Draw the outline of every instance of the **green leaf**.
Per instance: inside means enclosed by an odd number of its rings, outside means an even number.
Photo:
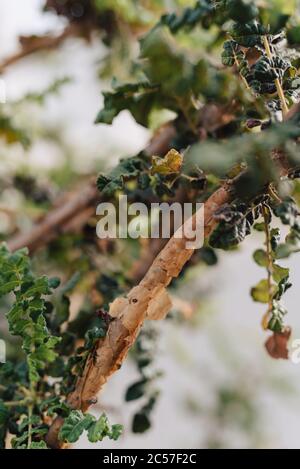
[[[99,419],[90,426],[88,430],[88,438],[90,442],[94,443],[100,441],[102,441],[105,436],[107,436],[110,430],[108,420],[105,414],[102,414]]]
[[[268,280],[264,279],[259,282],[256,286],[251,289],[251,295],[254,301],[262,303],[268,303],[269,299],[269,293]],[[275,292],[275,288],[276,287],[272,286],[271,293],[274,294]]]
[[[116,167],[107,175],[99,174],[97,181],[97,186],[102,195],[109,197],[113,196],[115,192],[124,188],[125,182],[133,178],[136,178],[142,170],[146,167],[145,162],[141,158],[137,157],[131,157],[133,158],[122,159]]]
[[[48,416],[53,417],[56,415],[60,415],[67,416],[68,413],[69,415],[70,409],[66,403],[66,402],[62,401],[60,397],[58,396],[54,396],[56,397],[51,397],[47,399],[44,399],[42,403],[40,405],[40,411],[44,413],[45,412],[46,412]]]
[[[74,443],[78,440],[85,430],[87,430],[95,420],[95,418],[89,414],[84,414],[78,410],[73,410],[70,414],[64,421],[59,433],[59,439],[65,442]]]
[[[151,426],[151,423],[147,414],[142,412],[137,412],[134,416],[132,424],[132,429],[133,433],[142,433],[146,432]]]
[[[230,18],[240,23],[247,23],[257,17],[259,13],[259,11],[254,1],[252,0],[227,0],[226,5],[227,11]]]
[[[218,259],[216,252],[211,247],[207,246],[208,247],[204,247],[199,250],[199,255],[200,259],[204,262],[209,266],[217,265]]]
[[[238,44],[234,41],[233,40],[229,40],[224,42],[222,56],[222,62],[224,66],[232,67],[235,63],[238,58],[238,55],[240,58],[240,53]],[[244,56],[244,54],[242,54],[242,59]]]
[[[43,441],[39,441],[41,442],[32,442],[30,445],[29,449],[42,450],[48,449],[47,444]]]
[[[246,24],[240,23],[234,23],[234,24],[231,30],[231,35],[236,42],[240,45],[248,48],[262,45],[263,36],[267,34],[267,30],[261,25],[256,21],[251,21]]]
[[[251,231],[251,217],[247,216],[246,207],[242,205],[240,207],[233,204],[225,206],[215,214],[216,220],[221,221],[210,237],[209,242],[210,246],[214,248],[225,249],[229,249],[241,243]]]
[[[155,99],[155,93],[157,86],[153,86],[148,82],[144,81],[139,83],[122,85],[116,86],[113,92],[103,92],[104,100],[104,107],[98,114],[95,121],[96,124],[102,123],[107,124],[112,124],[113,120],[121,111],[126,109],[130,111],[136,121],[142,125],[147,126],[150,112],[153,106],[153,99]]]
[[[88,434],[88,439],[93,443],[103,440],[104,437],[108,437],[111,439],[117,439],[121,435],[123,426],[117,425],[110,426],[106,415],[103,413],[97,421],[93,415],[85,414],[78,410],[72,410],[69,416],[65,420],[60,430],[59,436],[60,440],[71,443],[78,441],[83,432],[87,430]]]
[[[175,96],[179,97],[193,91],[193,86],[198,84],[195,81],[197,71],[194,65],[188,58],[184,51],[179,48],[173,39],[164,28],[155,28],[140,41],[141,49],[141,58],[144,59],[143,70],[147,77],[150,83],[159,85],[161,90],[166,97]],[[201,78],[199,77],[199,84]],[[164,99],[162,102],[165,104]]]
[[[145,393],[149,380],[145,379],[142,379],[129,387],[126,392],[125,399],[127,402],[141,398]]]
[[[29,378],[32,383],[37,383],[40,378],[39,372],[47,367],[47,365],[55,360],[57,356],[55,349],[60,340],[60,338],[51,335],[48,330],[46,320],[43,315],[46,309],[44,295],[51,295],[53,288],[57,287],[59,283],[58,278],[49,279],[45,276],[36,278],[30,269],[30,263],[27,250],[20,250],[12,254],[5,246],[0,246],[0,288],[4,291],[11,291],[11,281],[17,283],[17,287],[13,287],[15,299],[14,303],[7,315],[10,333],[21,337],[23,351],[25,352],[27,361]]]
[[[274,296],[274,300],[280,301],[279,300],[281,299],[283,295],[292,285],[289,281],[289,276],[285,277],[279,282],[277,290]]]
[[[295,202],[292,198],[288,198],[285,200],[280,204],[275,207],[274,210],[275,215],[280,218],[282,223],[286,225],[294,226],[296,223],[299,211],[297,206]]]
[[[259,223],[255,223],[253,226],[253,227],[256,231],[263,232],[265,231],[265,223],[263,222]]]
[[[292,45],[298,45],[300,42],[300,25],[296,25],[296,26],[289,28],[287,32],[287,36],[288,42]]]
[[[280,231],[278,228],[274,228],[270,230],[271,243],[271,247],[274,252],[275,252],[279,244],[280,240]]]
[[[50,289],[54,289],[58,288],[58,287],[60,284],[60,279],[57,277],[53,277],[48,280],[48,284]]]
[[[26,131],[16,126],[11,117],[3,115],[1,111],[0,118],[0,138],[6,140],[4,141],[8,144],[21,143],[24,149],[28,149],[31,143],[29,136]]]
[[[217,4],[215,2],[208,0],[198,0],[193,8],[188,7],[184,9],[182,13],[176,16],[176,13],[166,14],[161,17],[161,24],[168,26],[171,32],[174,34],[181,30],[185,28],[191,29],[200,24],[207,27],[215,18],[218,14]]]
[[[119,438],[123,432],[123,426],[119,424],[115,424],[113,425],[112,425],[109,436],[110,439],[115,440],[115,441],[119,439]]]
[[[102,440],[107,437],[113,440],[117,440],[121,435],[123,430],[123,426],[118,424],[113,425],[110,427],[106,414],[102,414],[96,422],[92,423],[88,430],[88,438],[90,442],[94,443]]]
[[[66,295],[62,295],[59,299],[56,304],[55,311],[55,316],[54,321],[56,326],[59,326],[68,320],[70,312],[70,300]]]
[[[261,249],[257,249],[253,254],[254,261],[260,266],[265,267],[269,266],[268,265],[268,257],[266,251],[265,251]]]
[[[289,275],[289,270],[288,268],[284,268],[276,264],[273,264],[273,279],[274,279],[276,283],[280,283],[282,280],[287,279],[288,279]]]

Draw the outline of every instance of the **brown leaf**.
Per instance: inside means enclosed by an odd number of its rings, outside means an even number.
[[[287,345],[291,335],[291,327],[286,327],[282,333],[273,332],[273,335],[268,338],[265,344],[266,349],[270,356],[275,359],[288,359],[288,354],[289,354]]]

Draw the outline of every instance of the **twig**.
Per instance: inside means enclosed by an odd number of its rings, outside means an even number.
[[[5,404],[6,407],[10,407],[27,406],[30,402],[30,400],[26,398],[25,399],[13,401],[6,401]]]
[[[16,53],[9,57],[3,60],[3,61],[0,65],[0,74],[4,72],[7,67],[16,63],[26,57],[36,52],[43,50],[48,50],[57,48],[66,38],[72,35],[75,35],[79,28],[75,28],[73,24],[66,27],[61,34],[57,36],[49,35],[34,38],[26,41],[23,45],[21,51]]]
[[[283,116],[284,120],[287,116],[289,111],[288,105],[287,107],[285,96],[279,79],[277,78],[276,77],[275,82],[275,83],[278,95],[279,98],[281,103]],[[268,57],[271,61],[273,58],[273,54],[272,54],[267,36],[264,36],[263,38],[265,50]]]
[[[269,321],[273,308],[273,298],[272,285],[273,265],[272,252],[271,243],[271,239],[269,227],[269,222],[267,209],[264,205],[262,211],[264,222],[264,227],[266,239],[267,261],[267,272],[268,294],[268,309],[263,318],[262,324],[264,329],[266,330],[268,326]]]
[[[248,82],[245,77],[241,74],[240,69],[240,64],[236,54],[234,50],[233,46],[231,46],[232,51],[236,67],[240,77],[242,80],[245,86],[248,91],[252,92],[252,90],[248,83]],[[233,40],[231,36],[229,35],[230,40]]]

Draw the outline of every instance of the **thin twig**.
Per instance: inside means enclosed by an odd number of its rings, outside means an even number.
[[[276,77],[275,82],[275,83],[278,95],[279,98],[281,103],[283,116],[284,120],[286,118],[289,111],[289,109],[287,105],[285,97],[280,80]],[[272,54],[267,36],[264,36],[263,38],[265,50],[268,57],[271,61],[273,58],[273,54]]]
[[[264,226],[266,241],[267,263],[267,272],[268,294],[268,309],[263,318],[262,324],[265,331],[268,327],[269,320],[273,309],[273,285],[272,283],[273,267],[272,249],[271,244],[271,238],[269,226],[269,221],[268,212],[265,206],[263,205],[262,210],[264,221]]]

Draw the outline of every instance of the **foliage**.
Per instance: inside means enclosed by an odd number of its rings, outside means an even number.
[[[110,428],[106,415],[102,414],[98,420],[90,414],[84,414],[80,411],[73,410],[65,420],[60,432],[60,440],[70,443],[75,443],[80,437],[84,431],[87,431],[89,442],[95,443],[104,439],[102,438],[108,437],[114,440],[118,439],[122,431],[122,425],[114,425]]]
[[[299,153],[300,119],[298,104],[300,99],[299,52],[300,45],[299,22],[295,9],[290,3],[243,0],[199,0],[195,2],[173,1],[173,11],[166,12],[163,1],[60,1],[46,0],[44,10],[64,17],[75,34],[89,39],[96,30],[107,49],[107,56],[101,67],[102,76],[120,72],[112,81],[111,89],[103,92],[103,105],[96,117],[96,124],[110,125],[123,110],[129,111],[137,123],[149,129],[158,128],[149,147],[135,155],[123,159],[106,173],[101,172],[96,180],[100,198],[118,204],[118,195],[124,193],[134,202],[206,202],[219,187],[228,188],[229,201],[215,210],[210,221],[214,228],[201,250],[193,255],[180,275],[184,276],[191,266],[197,264],[216,265],[218,250],[226,250],[228,254],[256,231],[265,237],[263,243],[253,254],[253,260],[267,272],[251,290],[252,299],[268,308],[262,319],[262,329],[272,331],[272,344],[281,339],[280,350],[271,351],[270,341],[265,348],[275,358],[288,358],[287,343],[290,336],[283,299],[284,295],[291,286],[289,269],[280,263],[284,259],[300,250],[299,193]],[[31,261],[26,248],[12,252],[3,244],[0,248],[0,284],[1,310],[5,311],[9,330],[5,335],[10,348],[8,362],[0,366],[0,446],[5,447],[12,434],[12,448],[47,449],[46,436],[57,415],[65,420],[58,434],[62,443],[75,443],[84,433],[93,444],[106,437],[115,440],[121,435],[121,425],[110,425],[105,414],[97,418],[79,409],[70,408],[68,397],[105,337],[114,320],[107,312],[110,302],[141,280],[134,267],[159,254],[157,246],[149,240],[97,240],[95,233],[96,218],[84,218],[89,206],[45,237],[46,248],[34,254]],[[160,394],[157,384],[162,372],[155,370],[159,339],[156,328],[147,322],[139,335],[131,354],[139,375],[126,389],[125,402],[137,402],[132,421],[132,432],[143,433],[151,427],[153,412]],[[8,145],[21,144],[26,152],[34,138],[34,133],[18,122],[18,109],[33,103],[44,105],[48,94],[56,94],[68,79],[59,79],[42,92],[31,93],[16,103],[8,103],[0,109],[0,135]],[[21,166],[9,179],[4,176],[1,185],[10,191],[16,191],[30,214],[45,213],[60,185],[52,174],[45,183],[23,171]],[[234,390],[223,389],[218,396],[221,409],[241,398]],[[13,237],[19,222],[14,220],[1,239]],[[161,136],[167,129],[171,135],[166,143]],[[163,143],[154,152],[151,145],[157,140]],[[63,282],[52,276],[51,272],[58,272]],[[87,185],[87,178],[81,178],[79,186]],[[58,203],[68,205],[69,197]],[[282,224],[288,232],[283,239]],[[249,411],[243,400],[241,407]]]
[[[51,385],[46,376],[59,378],[69,369],[69,381],[73,374],[75,362],[78,368],[93,347],[96,340],[105,335],[105,324],[103,320],[103,328],[95,327],[87,332],[85,345],[68,363],[65,345],[68,338],[68,332],[62,333],[61,326],[69,317],[69,300],[67,294],[76,284],[75,277],[69,284],[64,286],[55,308],[48,298],[59,285],[60,281],[56,278],[36,277],[32,271],[27,250],[23,249],[12,253],[3,244],[0,249],[0,297],[13,293],[14,299],[7,316],[10,333],[21,340],[24,357],[16,369],[12,363],[8,362],[0,367],[1,385],[1,420],[1,444],[4,448],[7,430],[15,436],[12,441],[13,448],[24,449],[47,449],[46,443],[42,440],[49,428],[46,422],[45,416],[61,415],[67,417],[61,435],[63,441],[73,442],[77,440],[84,429],[88,429],[90,442],[100,441],[106,436],[116,440],[121,432],[121,427],[117,425],[110,427],[104,413],[98,421],[91,415],[71,410],[65,400],[64,388],[66,384],[55,380]]]

